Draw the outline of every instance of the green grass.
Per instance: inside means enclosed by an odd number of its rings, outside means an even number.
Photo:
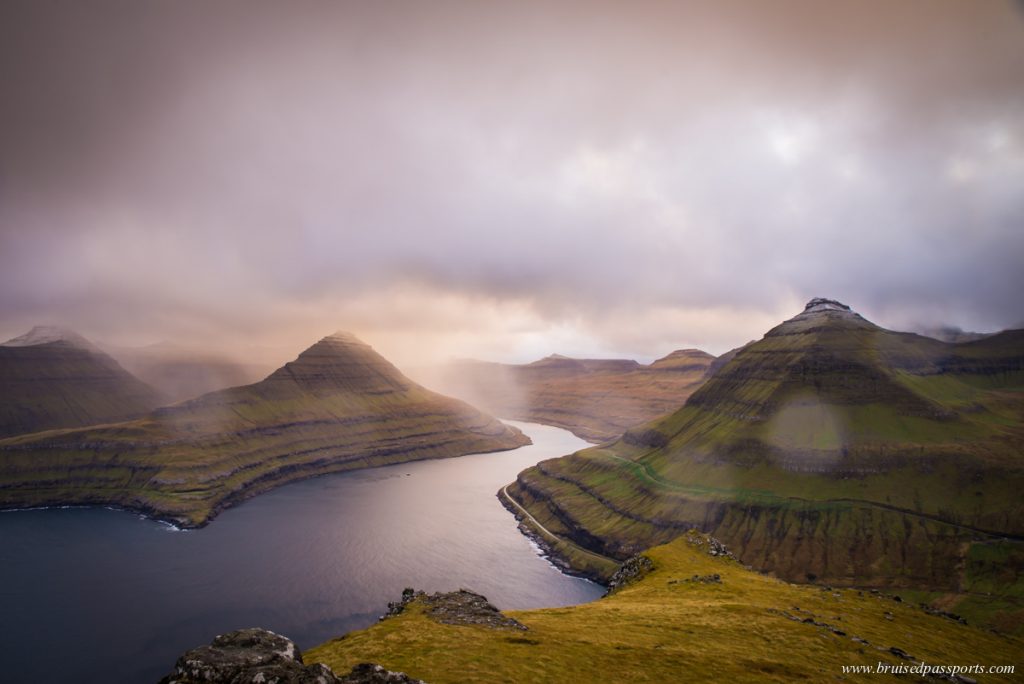
[[[678,411],[628,431],[622,439],[526,469],[510,489],[542,524],[578,545],[620,559],[647,547],[669,541],[692,525],[711,532],[730,545],[745,561],[793,581],[817,580],[846,585],[902,587],[957,596],[973,605],[1011,603],[1009,574],[989,572],[993,598],[961,588],[979,581],[969,575],[968,551],[1006,536],[1015,550],[1024,536],[1024,380],[1022,335],[1005,333],[982,344],[950,345],[916,336],[889,332],[863,321],[839,321],[816,327],[805,321],[789,322],[738,353]],[[992,567],[1006,566],[1015,555],[993,559]]]
[[[746,570],[736,561],[710,556],[694,542],[702,537],[693,534],[647,552],[656,568],[644,578],[609,597],[577,607],[509,612],[529,629],[523,632],[436,623],[416,604],[404,614],[305,651],[305,662],[323,662],[342,673],[360,662],[372,661],[433,683],[614,681],[621,682],[716,681],[757,682],[823,681],[871,681],[871,676],[842,675],[842,665],[902,662],[887,649],[895,646],[926,662],[938,664],[1018,664],[1024,660],[1024,642],[927,614],[914,606],[865,592],[793,585]],[[687,577],[720,574],[721,583],[686,582]],[[977,677],[982,682],[1015,681],[1012,677]],[[801,622],[805,618],[845,632]],[[853,636],[868,641],[868,646],[853,640]]]

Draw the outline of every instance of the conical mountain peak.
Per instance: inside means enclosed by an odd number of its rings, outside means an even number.
[[[276,371],[260,384],[275,388],[283,383],[295,386],[302,390],[316,393],[349,392],[377,394],[408,390],[414,384],[392,364],[353,334],[345,332],[337,332],[323,338],[300,354],[297,358]]]
[[[781,335],[810,333],[836,328],[878,328],[874,324],[862,317],[849,306],[837,300],[823,297],[814,297],[806,304],[803,311],[778,326],[767,333],[766,337]]]

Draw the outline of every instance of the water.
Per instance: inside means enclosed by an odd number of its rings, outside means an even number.
[[[124,512],[85,508],[11,512],[0,515],[0,629],[3,681],[42,684],[50,682],[153,682],[170,671],[179,653],[209,641],[217,634],[243,627],[261,626],[291,637],[304,649],[351,630],[370,626],[406,585],[432,592],[468,588],[483,594],[503,610],[568,605],[594,600],[604,592],[597,584],[560,574],[518,531],[514,518],[497,501],[495,493],[521,470],[541,460],[573,452],[588,445],[565,430],[533,424],[513,423],[533,438],[535,444],[512,451],[414,463],[322,477],[285,486],[226,511],[201,531],[180,531]]]

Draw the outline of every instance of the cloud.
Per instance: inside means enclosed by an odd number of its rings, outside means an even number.
[[[349,327],[412,359],[417,338],[437,354],[519,357],[535,351],[656,357],[674,346],[702,346],[718,352],[743,343],[814,295],[837,296],[880,323],[899,326],[938,322],[988,330],[1021,321],[1024,284],[1024,20],[1013,4],[1000,2],[700,3],[351,3],[119,2],[103,0],[66,6],[14,1],[0,8],[0,79],[6,96],[0,123],[0,315],[7,335],[44,319],[68,323],[101,338],[247,340],[302,346],[306,336]]]

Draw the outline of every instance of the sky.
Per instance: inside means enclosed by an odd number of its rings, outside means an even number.
[[[984,332],[1022,324],[1024,315],[1024,5],[996,0],[697,2],[231,2],[220,0],[3,0],[0,20],[0,338],[14,337],[36,324],[66,325],[95,340],[121,346],[169,341],[256,354],[258,349],[296,352],[337,329],[353,331],[401,366],[461,357],[526,362],[551,353],[650,360],[685,346],[720,353],[758,337],[816,296],[836,297],[876,323],[899,330],[944,324]]]

